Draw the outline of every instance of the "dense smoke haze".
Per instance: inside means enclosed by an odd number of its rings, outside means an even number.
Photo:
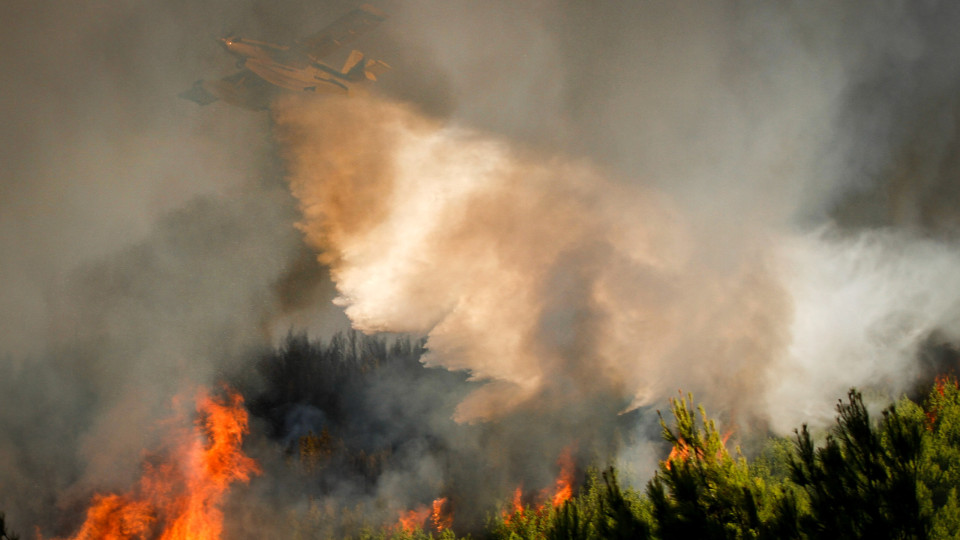
[[[202,107],[176,96],[200,78],[215,79],[235,72],[234,61],[213,38],[234,34],[284,43],[318,30],[357,5],[343,0],[143,3],[8,2],[1,8],[0,101],[0,329],[0,507],[16,530],[69,536],[94,490],[124,490],[138,474],[143,452],[165,436],[157,426],[175,396],[229,379],[250,391],[267,386],[256,362],[294,331],[325,339],[346,328],[424,338],[429,376],[378,375],[375,384],[342,399],[364,418],[351,432],[358,445],[391,447],[397,456],[370,487],[344,476],[322,494],[331,501],[391,500],[385,515],[444,494],[478,520],[484,509],[466,509],[465,492],[488,504],[508,495],[512,485],[544,486],[564,449],[575,448],[577,466],[615,462],[641,482],[662,455],[649,436],[658,409],[680,389],[691,392],[745,440],[830,421],[835,401],[854,385],[880,403],[955,365],[960,338],[960,214],[956,209],[960,188],[960,7],[944,2],[749,3],[384,1],[376,5],[390,17],[353,46],[393,66],[378,82],[343,98],[282,94],[266,112],[251,112],[219,102]],[[305,405],[255,418],[251,446],[265,471],[234,504],[299,509],[304,492],[270,450],[336,421]],[[250,520],[246,534],[279,524]]]

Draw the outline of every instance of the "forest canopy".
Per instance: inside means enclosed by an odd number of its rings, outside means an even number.
[[[501,492],[484,456],[452,441],[474,437],[488,446],[502,444],[492,428],[486,433],[450,420],[458,399],[474,385],[465,375],[424,366],[420,360],[425,351],[422,340],[386,338],[352,332],[337,335],[325,343],[292,333],[277,349],[262,352],[254,378],[236,376],[229,382],[241,391],[254,422],[254,436],[247,446],[270,474],[284,478],[284,492],[271,495],[278,501],[301,500],[301,504],[273,522],[278,538],[451,538],[531,539],[702,538],[713,539],[956,538],[960,529],[960,383],[954,375],[937,377],[922,399],[903,398],[879,411],[855,388],[836,404],[836,422],[826,430],[799,425],[792,437],[770,437],[744,454],[691,394],[680,394],[659,418],[662,455],[653,476],[642,486],[624,486],[615,467],[594,456],[574,458],[565,449],[567,477],[550,492],[533,485]],[[261,492],[253,505],[240,494],[233,507],[261,525],[275,514]],[[547,471],[560,465],[542,448],[529,449],[524,467],[539,459]],[[442,488],[424,478],[423,462],[441,469]],[[0,513],[0,540],[17,538]],[[404,476],[415,456],[420,472]],[[243,520],[232,525],[242,538]],[[384,490],[392,481],[400,491]]]
[[[660,417],[663,438],[672,448],[643,490],[623,487],[614,468],[596,464],[583,468],[575,495],[559,505],[519,501],[486,510],[487,519],[481,528],[467,527],[465,531],[482,538],[949,538],[960,532],[960,508],[957,491],[960,481],[960,386],[954,375],[937,377],[925,399],[915,401],[905,397],[874,415],[859,391],[853,389],[836,405],[836,423],[826,431],[799,425],[793,437],[770,437],[757,454],[748,458],[729,441],[691,394],[671,400],[670,412]],[[351,449],[349,430],[358,428],[356,422],[344,417],[344,410],[356,410],[330,397],[357,395],[367,379],[374,380],[377,370],[390,370],[390,377],[424,378],[451,377],[447,371],[425,369],[418,361],[423,345],[402,340],[389,346],[381,339],[352,334],[337,337],[324,347],[293,335],[277,354],[263,359],[260,369],[270,384],[249,400],[254,413],[271,418],[275,436],[284,440],[308,472],[335,462],[372,482],[388,466],[397,445]],[[426,515],[413,527],[386,526],[355,520],[364,532],[335,529],[339,535],[388,538],[456,537],[453,531]],[[292,438],[282,432],[281,411],[290,411],[294,399],[322,410],[329,428]],[[301,524],[303,533],[335,531],[307,515]],[[404,434],[430,439],[429,430],[423,427]],[[469,384],[454,377],[442,381],[449,386]]]

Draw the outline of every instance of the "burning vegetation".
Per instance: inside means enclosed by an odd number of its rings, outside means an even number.
[[[226,516],[223,509],[231,487],[246,484],[267,467],[289,494],[307,503],[301,511],[284,511],[282,523],[274,521],[270,530],[278,537],[373,538],[455,538],[466,534],[488,538],[675,538],[680,537],[759,538],[876,537],[937,538],[960,526],[957,483],[960,472],[960,385],[955,377],[937,377],[922,404],[903,398],[876,419],[869,414],[860,394],[853,391],[837,406],[838,422],[818,446],[805,425],[793,440],[771,437],[749,461],[738,449],[728,449],[728,438],[688,394],[672,401],[669,418],[661,418],[663,460],[644,490],[622,487],[616,469],[599,470],[581,462],[584,441],[565,445],[547,465],[554,478],[536,485],[533,477],[501,481],[481,458],[453,445],[417,446],[427,461],[453,455],[465,460],[447,459],[434,480],[404,486],[404,493],[385,489],[409,465],[403,444],[437,437],[430,414],[448,415],[457,402],[452,399],[439,411],[404,402],[409,424],[392,439],[369,441],[357,435],[381,421],[362,396],[396,399],[383,394],[382,378],[412,377],[427,387],[450,373],[420,365],[421,344],[402,339],[393,342],[352,333],[338,336],[326,344],[291,335],[283,346],[260,360],[261,381],[238,384],[239,391],[197,392],[192,422],[185,414],[166,422],[169,444],[146,458],[140,481],[128,492],[97,495],[70,539],[116,539],[245,538],[268,529],[243,530],[232,511],[254,516],[276,512],[274,504],[261,497],[245,497],[242,488]],[[247,435],[259,441],[255,461],[240,448]],[[492,426],[452,424],[464,435],[483,433]],[[423,493],[423,500],[400,508],[406,491]],[[350,390],[327,393],[297,392],[323,385]],[[483,479],[470,484],[464,470],[483,470]],[[483,486],[495,484],[495,493],[484,499]],[[249,435],[248,408],[257,428]],[[3,529],[1,537],[15,538]]]
[[[552,487],[545,488],[539,491],[529,506],[524,504],[524,492],[522,486],[517,486],[513,492],[513,496],[510,503],[501,513],[504,523],[509,525],[515,518],[523,520],[528,510],[539,516],[554,508],[560,508],[572,497],[575,483],[575,464],[573,458],[573,447],[567,447],[563,451],[557,461],[559,472]]]
[[[245,483],[260,470],[255,461],[244,454],[241,448],[243,437],[248,431],[248,417],[241,395],[226,389],[223,396],[215,396],[202,389],[196,396],[196,418],[192,430],[178,426],[170,436],[174,442],[170,449],[145,463],[143,475],[135,488],[124,494],[95,494],[82,527],[68,540],[118,540],[149,539],[170,540],[219,539],[223,528],[223,515],[220,508],[231,484],[238,482]],[[175,424],[182,424],[184,419],[178,417]]]
[[[512,443],[531,428],[521,418],[488,424],[462,424],[451,420],[459,400],[476,386],[463,375],[425,366],[419,361],[424,352],[422,342],[401,338],[392,341],[351,332],[339,334],[326,343],[291,334],[278,351],[263,356],[258,363],[261,382],[242,385],[253,417],[261,421],[269,440],[284,450],[287,466],[298,471],[297,479],[313,508],[302,515],[302,523],[313,534],[344,537],[364,528],[388,527],[395,531],[440,533],[454,528],[465,532],[482,530],[490,510],[497,507],[503,495],[516,489],[531,511],[543,513],[571,498],[578,484],[578,446],[533,435],[525,447]],[[344,501],[359,514],[330,511],[333,506],[344,510]],[[555,463],[540,461],[543,453],[558,456]],[[336,497],[348,485],[351,497]],[[399,478],[404,483],[400,491],[393,487]],[[547,416],[543,421],[556,422],[560,419]],[[510,464],[518,465],[516,473],[510,472]]]
[[[397,531],[402,531],[408,534],[413,534],[417,532],[426,530],[440,533],[451,528],[453,520],[452,510],[450,508],[450,503],[448,497],[440,497],[432,502],[430,506],[422,505],[413,510],[402,512],[395,527]]]

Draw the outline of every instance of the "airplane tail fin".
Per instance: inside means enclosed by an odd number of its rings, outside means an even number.
[[[365,78],[372,81],[377,81],[377,75],[391,68],[384,61],[369,59],[365,59],[363,53],[357,50],[353,50],[347,59],[343,67],[342,72],[347,79],[354,82]]]

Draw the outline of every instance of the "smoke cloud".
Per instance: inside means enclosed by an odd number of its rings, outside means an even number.
[[[0,363],[0,511],[8,514],[11,528],[25,535],[36,526],[46,535],[68,535],[94,490],[125,490],[138,472],[143,451],[165,435],[153,425],[168,414],[172,397],[213,381],[245,361],[251,349],[270,344],[275,326],[287,331],[283,313],[303,310],[283,300],[297,288],[305,296],[324,297],[323,286],[296,262],[303,248],[295,228],[296,206],[280,179],[266,118],[220,108],[201,109],[175,96],[223,60],[209,33],[240,24],[254,31],[272,21],[226,4],[100,5],[12,2],[1,8],[10,28],[0,39],[5,50],[0,71],[2,131],[0,186],[0,329]],[[324,276],[311,257],[313,275]]]
[[[930,335],[946,336],[957,297],[932,293],[953,288],[946,262],[957,255],[951,241],[930,241],[917,228],[888,234],[871,230],[901,218],[901,208],[869,209],[863,194],[881,192],[893,181],[898,200],[941,189],[937,179],[905,180],[892,174],[905,151],[914,164],[923,144],[943,163],[946,143],[920,142],[900,128],[904,117],[919,121],[919,102],[957,82],[931,70],[926,49],[953,44],[936,10],[846,8],[835,11],[824,5],[751,8],[735,3],[692,9],[663,4],[582,6],[560,2],[532,6],[410,5],[399,16],[411,34],[438,42],[437,62],[448,67],[456,105],[451,120],[428,119],[407,107],[377,100],[323,101],[288,100],[274,108],[275,130],[287,161],[289,180],[304,216],[300,227],[330,269],[348,318],[363,331],[403,331],[429,334],[427,363],[463,371],[488,382],[457,410],[460,420],[492,419],[532,398],[611,392],[629,408],[659,402],[682,386],[742,422],[788,429],[806,418],[827,417],[833,399],[851,385],[879,385],[892,394],[908,389],[918,375],[917,358]],[[479,53],[470,49],[490,26],[502,30],[502,37]],[[938,223],[952,223],[939,209]]]
[[[358,329],[429,334],[426,364],[467,371],[476,379],[492,381],[459,406],[459,420],[493,419],[531,398],[576,399],[613,391],[625,407],[650,404],[686,382],[707,389],[719,381],[722,387],[750,387],[782,337],[775,326],[785,317],[782,293],[764,268],[761,249],[747,262],[719,272],[705,271],[686,225],[667,200],[634,184],[607,180],[587,163],[514,151],[501,142],[464,129],[451,128],[426,121],[401,106],[358,99],[282,103],[274,110],[279,143],[288,153],[288,177],[305,215],[301,225],[308,241],[322,251],[348,316]],[[697,373],[676,368],[683,364],[699,367]]]

